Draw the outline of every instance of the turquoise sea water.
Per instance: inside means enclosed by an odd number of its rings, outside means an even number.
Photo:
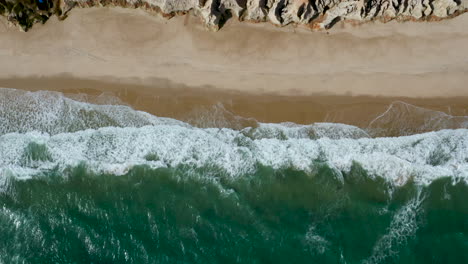
[[[199,128],[177,120],[157,117],[122,106],[94,105],[71,100],[58,94],[45,92],[29,93],[13,90],[2,90],[0,101],[0,263],[468,263],[468,130],[463,128],[389,138],[375,137],[370,130],[339,124],[314,124],[306,126],[291,124],[262,124],[237,130],[219,127]]]

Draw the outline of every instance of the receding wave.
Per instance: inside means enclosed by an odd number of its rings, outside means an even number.
[[[436,111],[415,106],[404,102],[399,101],[391,104],[386,111],[372,120],[367,128],[370,134],[375,137],[384,136],[403,136],[447,129],[468,128],[468,116],[453,116],[440,111]]]
[[[170,124],[174,124],[183,125],[183,123],[173,119],[156,117],[144,112],[134,110],[128,106],[91,104],[70,99],[57,92],[42,91],[34,92],[30,92],[19,90],[2,88],[0,92],[0,134],[13,133],[23,133],[33,131],[38,131],[50,134],[55,134],[69,132],[74,132],[87,129],[96,129],[102,127],[139,127],[147,125]]]

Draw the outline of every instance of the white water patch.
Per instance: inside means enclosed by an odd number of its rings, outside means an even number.
[[[314,225],[310,226],[304,237],[305,244],[309,249],[310,250],[317,252],[319,254],[324,254],[331,244],[331,243],[321,236],[316,232],[316,228]]]
[[[282,139],[307,139],[330,138],[332,139],[349,138],[355,139],[369,137],[369,135],[363,130],[357,127],[344,124],[324,123],[316,123],[309,125],[301,125],[288,122],[276,124],[274,123],[260,123],[258,127],[253,128],[249,127],[242,130],[243,134],[253,139],[271,138]]]
[[[258,164],[276,169],[291,168],[308,172],[313,172],[315,161],[320,160],[339,171],[348,172],[357,161],[370,175],[383,177],[398,185],[404,184],[410,179],[421,184],[429,184],[433,179],[446,176],[464,180],[468,179],[468,129],[448,130],[395,138],[362,138],[358,139],[346,138],[337,139],[325,138],[314,139],[306,138],[263,138],[257,139],[246,136],[243,132],[230,129],[209,128],[205,129],[184,126],[166,125],[151,126],[122,128],[110,127],[52,135],[36,132],[29,132],[24,134],[12,133],[0,136],[0,174],[4,176],[11,174],[21,177],[29,176],[53,169],[63,170],[69,167],[74,167],[83,162],[93,171],[103,173],[124,174],[135,165],[147,165],[154,168],[174,167],[184,165],[194,168],[214,167],[223,169],[227,175],[234,177],[254,172]],[[30,146],[41,146],[36,151],[41,153],[28,153],[35,149]],[[48,155],[41,155],[45,150]],[[34,162],[30,162],[31,156]]]
[[[55,134],[67,132],[74,132],[91,128],[95,129],[108,126],[119,127],[140,127],[148,125],[170,124],[185,125],[185,123],[174,119],[157,117],[142,111],[137,111],[127,106],[119,105],[98,105],[78,101],[65,97],[62,93],[46,91],[31,92],[13,89],[0,88],[0,134],[13,133],[24,133],[34,131],[38,131],[45,132],[49,134]]]

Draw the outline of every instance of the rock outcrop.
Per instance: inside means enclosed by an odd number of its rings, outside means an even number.
[[[171,17],[191,13],[201,18],[204,24],[210,29],[217,30],[230,18],[234,16],[241,20],[256,22],[268,21],[279,26],[284,26],[292,23],[300,25],[304,25],[317,30],[329,28],[339,21],[344,20],[359,23],[374,20],[390,21],[394,19],[403,20],[438,20],[455,16],[468,11],[468,0],[0,0],[0,14],[4,15],[11,23],[16,24],[26,31],[35,23],[44,23],[50,16],[55,15],[61,19],[65,18],[70,10],[77,7],[106,6],[117,6],[133,8],[141,8],[159,13],[165,17]]]

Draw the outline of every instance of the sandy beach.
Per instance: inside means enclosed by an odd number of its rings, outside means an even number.
[[[167,20],[143,11],[118,8],[91,8],[73,10],[65,21],[52,19],[45,24],[36,26],[26,34],[13,27],[9,28],[4,25],[0,26],[0,78],[15,76],[19,77],[42,76],[47,77],[67,73],[79,78],[92,79],[118,78],[120,82],[137,82],[154,84],[152,78],[166,79],[172,82],[193,87],[210,86],[220,89],[241,91],[301,95],[322,93],[331,94],[399,96],[417,97],[454,96],[468,95],[466,84],[468,80],[468,54],[465,49],[468,45],[468,15],[462,15],[456,18],[435,23],[404,23],[392,22],[384,24],[378,22],[355,27],[346,24],[336,25],[331,31],[315,33],[293,27],[277,28],[268,24],[238,23],[233,19],[218,32],[211,32],[204,29],[195,16],[182,16]]]
[[[0,87],[17,88],[29,90],[53,90],[71,94],[82,93],[97,96],[103,93],[118,97],[125,104],[157,115],[186,119],[201,107],[209,107],[220,103],[228,110],[240,116],[251,117],[264,122],[285,122],[308,123],[320,121],[335,122],[364,126],[381,113],[394,101],[403,101],[417,106],[439,111],[452,115],[465,115],[468,108],[468,53],[464,52],[468,44],[468,14],[435,23],[420,22],[416,23],[369,23],[356,27],[343,23],[325,32],[310,32],[304,29],[291,26],[280,28],[267,24],[240,23],[232,19],[218,32],[207,31],[195,16],[182,16],[168,20],[142,11],[118,8],[75,9],[65,21],[52,19],[43,25],[37,25],[27,33],[8,27],[4,19],[0,28]]]

